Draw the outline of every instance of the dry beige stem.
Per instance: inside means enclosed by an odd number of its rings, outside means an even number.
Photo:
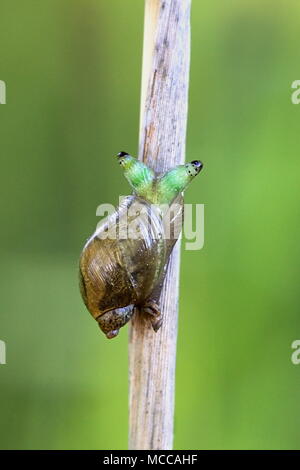
[[[158,172],[185,162],[185,147],[187,116],[190,50],[190,12],[191,0],[146,0],[144,38],[140,136],[139,158]],[[129,342],[129,449],[173,449],[173,425],[178,304],[180,249],[179,240],[172,253],[167,274],[162,291],[160,302],[164,318],[163,326],[156,334],[147,322],[140,316],[135,317],[130,327]]]

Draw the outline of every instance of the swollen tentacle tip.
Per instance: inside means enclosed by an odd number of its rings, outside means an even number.
[[[200,172],[203,168],[203,163],[201,161],[195,160],[191,162],[191,163],[197,171],[198,172]]]
[[[129,154],[127,152],[121,151],[117,154],[118,159],[120,157],[128,156]]]

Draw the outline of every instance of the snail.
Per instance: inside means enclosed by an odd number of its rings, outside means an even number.
[[[190,182],[201,170],[203,166],[201,162],[196,160],[176,167],[158,175],[143,163],[125,152],[120,152],[117,156],[119,163],[123,167],[125,176],[133,190],[133,195],[124,197],[116,211],[102,222],[91,237],[87,240],[80,257],[79,281],[81,294],[86,307],[98,323],[100,328],[109,339],[118,335],[119,331],[131,318],[138,311],[148,317],[155,332],[159,329],[162,323],[162,316],[159,306],[160,293],[166,272],[170,255],[181,230],[183,221],[183,200],[182,193]]]

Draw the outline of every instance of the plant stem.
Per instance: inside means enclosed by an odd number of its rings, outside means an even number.
[[[164,171],[185,161],[185,147],[187,116],[190,51],[190,10],[191,0],[146,0],[145,13],[141,109],[139,158],[158,172]],[[134,318],[130,327],[129,344],[129,449],[172,449],[173,437],[176,351],[179,285],[180,241],[178,241],[173,250],[160,299],[160,304],[164,317],[163,327],[155,334],[148,322],[139,314]]]

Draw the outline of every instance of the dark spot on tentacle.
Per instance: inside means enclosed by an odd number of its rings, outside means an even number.
[[[203,163],[200,161],[195,160],[190,163],[195,167],[195,169],[199,172],[201,171],[203,167]]]

